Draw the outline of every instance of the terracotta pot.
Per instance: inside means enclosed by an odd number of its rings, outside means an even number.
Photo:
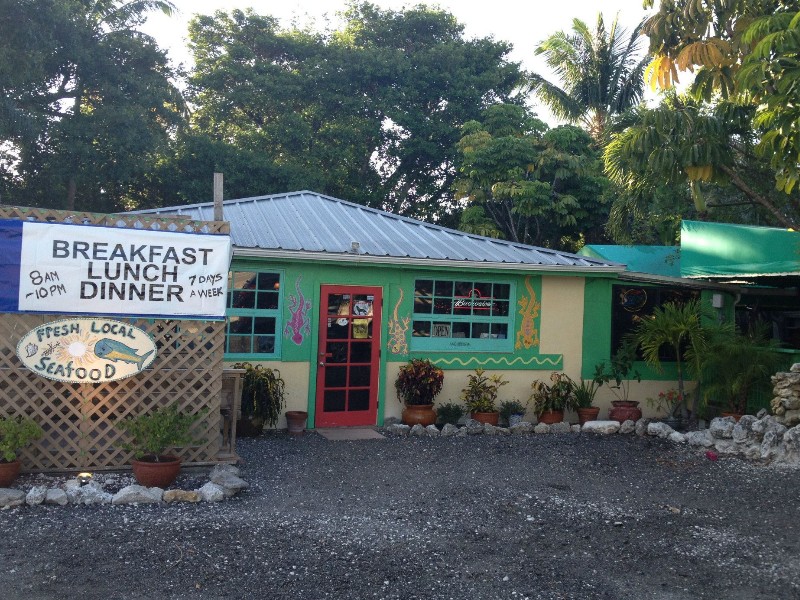
[[[642,411],[638,407],[639,401],[621,401],[612,401],[612,407],[609,411],[609,419],[622,423],[627,420],[638,421],[642,416]]]
[[[304,411],[287,411],[286,414],[288,433],[295,435],[302,435],[305,429],[308,413]]]
[[[471,412],[471,418],[481,423],[497,426],[499,422],[499,412]]]
[[[181,465],[181,461],[178,457],[172,456],[159,456],[159,461],[147,460],[147,456],[140,460],[132,460],[132,467],[134,475],[140,484],[147,487],[154,487],[165,488],[174,482],[180,471]]]
[[[744,414],[739,413],[722,411],[720,414],[721,417],[732,417],[738,422]]]
[[[428,404],[424,405],[406,405],[402,413],[402,421],[404,424],[412,426],[418,424],[425,426],[431,425],[435,423],[437,418],[436,413],[433,409],[433,404]]]
[[[562,422],[564,418],[564,414],[563,411],[545,411],[538,416],[538,422],[546,424],[553,424]]]
[[[15,461],[8,462],[0,461],[0,488],[7,488],[15,481],[19,474],[21,465],[20,460],[13,460]]]
[[[577,411],[579,423],[581,426],[588,421],[592,421],[597,420],[599,413],[599,407],[590,406],[585,408],[577,407]]]

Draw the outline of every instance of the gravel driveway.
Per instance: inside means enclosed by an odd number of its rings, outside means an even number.
[[[751,464],[737,459],[708,460],[702,453],[652,438],[579,434],[452,438],[388,438],[384,440],[330,442],[313,433],[294,438],[282,433],[239,442],[243,476],[252,487],[235,499],[216,504],[114,506],[22,507],[0,513],[0,599],[157,599],[164,598],[411,599],[658,598],[769,599],[800,598],[800,471]],[[181,476],[187,486],[196,473]]]

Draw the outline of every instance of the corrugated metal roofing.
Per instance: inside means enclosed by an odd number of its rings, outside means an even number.
[[[581,270],[618,271],[625,270],[622,265],[568,253],[464,233],[308,191],[230,200],[223,202],[224,219],[230,222],[232,243],[235,249],[255,249],[303,253],[319,253],[332,256],[351,257],[355,254],[366,257],[452,261],[527,265]],[[140,214],[180,215],[197,220],[213,220],[213,202],[190,205],[169,207],[134,212]],[[358,253],[352,250],[354,241],[358,243]]]

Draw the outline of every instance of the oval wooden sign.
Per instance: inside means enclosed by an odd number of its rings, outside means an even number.
[[[39,375],[52,380],[71,383],[97,383],[122,379],[135,375],[151,364],[156,356],[155,341],[143,330],[130,324],[114,320],[101,318],[70,318],[42,324],[25,334],[17,345],[17,355],[26,367]]]

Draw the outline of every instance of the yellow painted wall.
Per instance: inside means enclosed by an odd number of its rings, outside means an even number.
[[[301,362],[261,361],[257,363],[267,368],[279,370],[285,384],[285,395],[286,405],[285,410],[291,410],[308,411],[309,367],[309,363]],[[287,427],[285,416],[282,415],[277,424],[276,429],[283,429]],[[227,362],[224,367],[231,367],[233,363]]]

